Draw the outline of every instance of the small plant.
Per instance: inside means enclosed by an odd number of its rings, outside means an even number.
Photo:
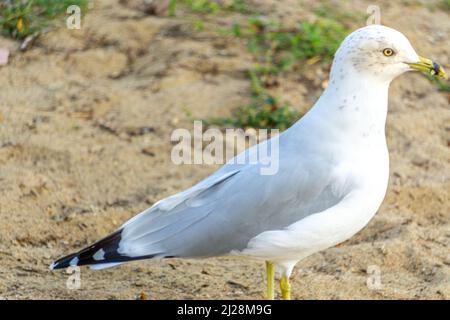
[[[36,34],[44,28],[50,25],[52,20],[61,15],[65,15],[67,8],[71,5],[78,5],[83,11],[87,8],[88,0],[20,0],[14,1],[4,0],[0,0],[0,32],[5,35],[17,39],[23,39],[30,35]]]
[[[212,119],[205,122],[213,125],[261,128],[277,128],[284,130],[301,116],[290,106],[286,104],[280,104],[278,99],[269,92],[270,87],[280,84],[277,78],[289,72],[303,70],[304,66],[318,62],[329,64],[339,45],[348,32],[347,26],[340,22],[345,18],[336,19],[338,12],[329,12],[321,6],[317,12],[315,21],[304,21],[292,28],[287,28],[279,23],[256,16],[249,17],[244,23],[234,22],[230,29],[220,31],[221,34],[242,39],[253,56],[256,63],[247,73],[248,77],[251,82],[251,100],[249,104],[238,107],[230,118]],[[199,14],[213,14],[227,12],[249,13],[250,9],[245,0],[223,1],[201,0],[172,0],[169,15],[174,15],[176,5],[181,4],[191,12]],[[200,30],[203,28],[194,28]]]
[[[300,68],[308,61],[321,61],[325,63],[329,63],[342,40],[348,32],[345,26],[327,18],[319,18],[314,22],[302,22],[295,28],[288,29],[279,24],[259,18],[249,18],[246,25],[233,24],[228,34],[245,39],[249,50],[258,62],[248,73],[251,84],[252,100],[250,104],[242,106],[236,109],[231,118],[219,119],[213,119],[212,124],[260,128],[278,128],[283,131],[301,116],[288,105],[280,105],[276,98],[267,92],[267,87],[271,85],[266,80]]]
[[[450,0],[442,0],[441,5],[441,7],[445,10],[446,10],[450,11]]]
[[[247,46],[252,53],[274,68],[266,69],[276,72],[283,71],[287,71],[293,64],[314,58],[322,61],[326,63],[330,61],[341,42],[348,32],[347,28],[341,24],[329,19],[320,18],[313,22],[302,22],[295,28],[288,29],[276,23],[265,21],[259,18],[251,18],[246,27],[235,25],[232,26],[231,34],[247,39]]]
[[[266,92],[261,82],[260,77],[256,74],[254,70],[249,70],[249,76],[251,83],[252,99],[249,104],[238,107],[233,113],[232,117],[226,118],[217,118],[206,121],[209,125],[230,126],[244,128],[262,128],[271,129],[276,128],[282,130],[287,129],[291,124],[297,120],[300,116],[292,107],[286,104],[280,104],[278,99]]]
[[[213,14],[231,12],[237,12],[241,13],[246,14],[250,13],[251,11],[245,0],[220,1],[208,0],[171,0],[169,4],[169,16],[174,16],[176,11],[176,7],[179,5],[185,6],[190,11],[194,13],[203,14]]]
[[[192,23],[194,30],[199,32],[204,30],[204,22],[202,20],[198,19],[197,19],[192,22]]]
[[[428,76],[428,79],[437,87],[439,91],[449,93],[450,91],[450,82],[447,80],[443,80],[439,78],[436,76]]]
[[[359,25],[363,23],[367,20],[368,16],[361,12],[357,11],[353,11],[343,10],[337,7],[335,1],[327,0],[322,0],[317,8],[315,8],[314,12],[316,16],[330,20],[337,21],[343,25],[348,28],[352,26],[355,22]]]
[[[230,126],[244,128],[264,128],[271,129],[276,128],[282,131],[288,128],[294,121],[298,120],[299,116],[289,105],[280,105],[274,97],[270,95],[260,95],[252,98],[251,104],[246,105],[242,105],[235,110],[232,117],[228,118],[223,118],[211,119],[206,123],[210,125],[226,126]]]
[[[252,11],[248,5],[245,0],[233,0],[231,4],[228,9],[230,11],[240,12],[240,13],[244,14],[248,14],[252,12]]]
[[[218,2],[207,0],[186,0],[182,1],[186,6],[187,5],[190,10],[197,13],[217,13],[221,8],[221,7]]]

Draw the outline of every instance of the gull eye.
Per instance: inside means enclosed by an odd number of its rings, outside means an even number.
[[[390,57],[391,56],[395,54],[393,53],[395,53],[393,49],[389,48],[386,48],[382,51],[383,53],[386,57]]]

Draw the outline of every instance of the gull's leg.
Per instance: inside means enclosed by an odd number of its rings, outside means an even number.
[[[280,280],[280,286],[282,298],[284,300],[290,300],[291,298],[291,288],[289,280],[289,276],[283,274]]]
[[[268,300],[273,300],[274,298],[274,284],[275,272],[274,265],[272,262],[266,261],[266,265],[267,283],[267,288],[266,295]]]

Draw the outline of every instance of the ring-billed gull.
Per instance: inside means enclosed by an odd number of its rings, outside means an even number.
[[[274,299],[274,275],[279,274],[282,299],[290,299],[289,277],[296,263],[309,255],[347,240],[364,227],[375,214],[383,200],[387,189],[389,173],[389,162],[385,134],[385,126],[388,104],[388,87],[394,78],[409,70],[419,70],[445,77],[445,71],[436,63],[419,56],[403,34],[386,26],[372,25],[357,30],[346,37],[336,53],[333,62],[328,86],[311,110],[290,128],[279,135],[279,171],[273,175],[260,175],[261,162],[249,164],[238,164],[234,161],[228,163],[210,176],[189,189],[162,200],[128,221],[112,234],[87,248],[58,260],[51,265],[52,270],[78,265],[89,265],[96,269],[110,267],[132,260],[175,257],[184,258],[210,257],[229,254],[253,257],[266,261],[267,273],[267,298]],[[244,157],[256,150],[253,146],[236,157]]]

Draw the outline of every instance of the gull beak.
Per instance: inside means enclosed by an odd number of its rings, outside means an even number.
[[[442,78],[446,79],[447,77],[445,70],[437,63],[432,61],[432,60],[425,58],[419,56],[419,62],[413,63],[408,63],[408,64],[412,69],[424,72],[432,75],[436,75]]]

